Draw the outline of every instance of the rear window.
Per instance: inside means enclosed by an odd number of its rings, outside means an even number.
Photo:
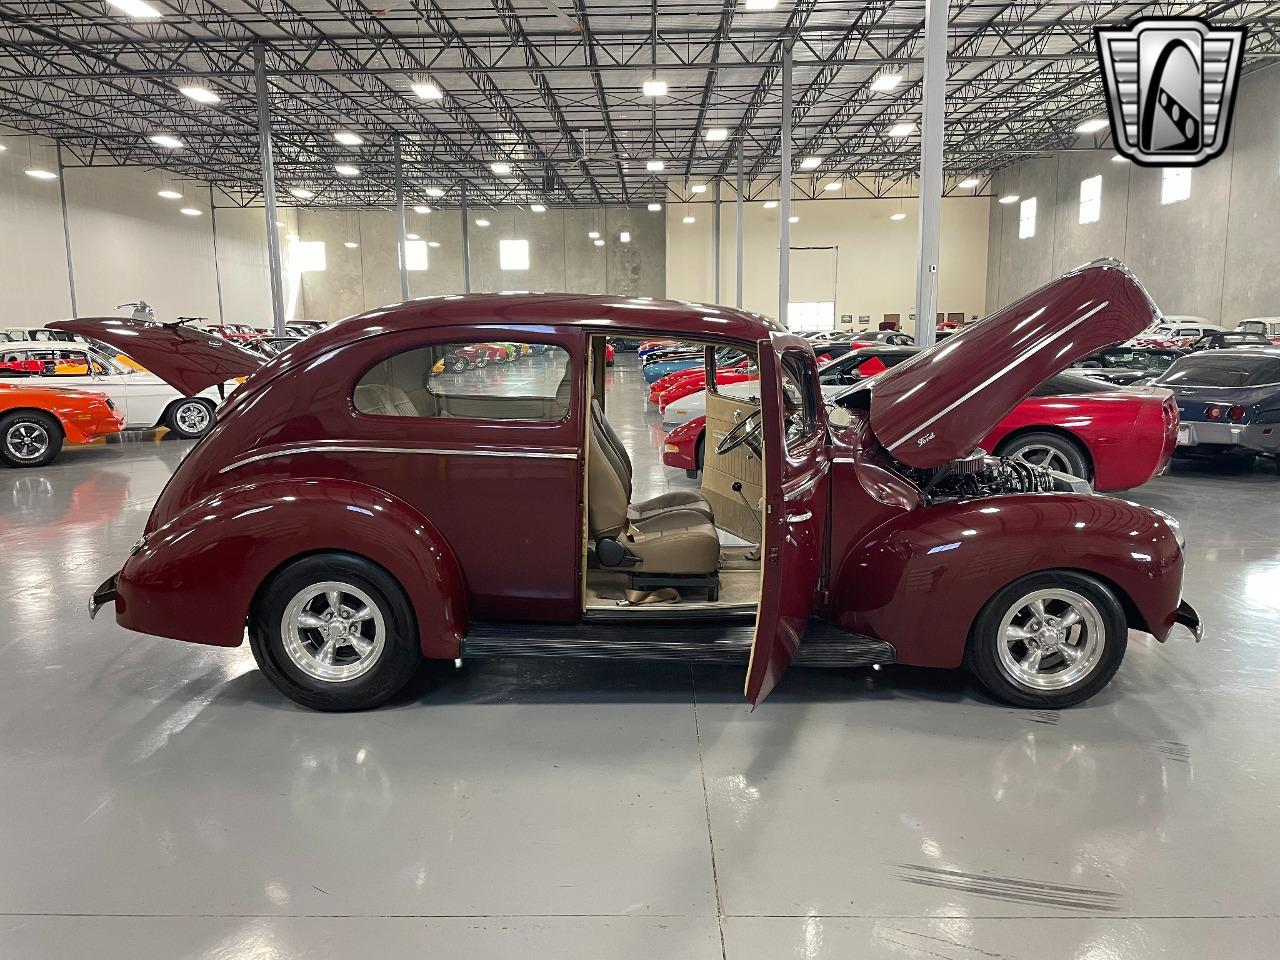
[[[1280,383],[1280,358],[1243,354],[1235,355],[1223,352],[1204,354],[1182,358],[1155,382],[1161,386],[1176,387],[1180,386],[1229,387],[1255,386]]]
[[[1084,376],[1066,373],[1062,373],[1050,378],[1035,389],[1031,395],[1037,397],[1086,394],[1109,392],[1115,391],[1116,387],[1112,384],[1097,381]]]
[[[1269,345],[1269,340],[1260,334],[1254,333],[1230,333],[1221,335],[1221,342],[1228,346],[1265,345]]]

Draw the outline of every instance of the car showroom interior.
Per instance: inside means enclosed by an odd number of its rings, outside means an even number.
[[[0,5],[0,764],[0,957],[27,960],[334,960],[423,957],[646,960],[1179,960],[1275,958],[1280,940],[1280,664],[1280,9],[1275,4],[1025,0],[277,0],[4,0]]]

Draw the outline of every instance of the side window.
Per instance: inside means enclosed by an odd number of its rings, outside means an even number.
[[[372,367],[357,384],[353,398],[355,409],[364,415],[489,420],[558,421],[568,416],[573,378],[568,353],[560,346],[509,342],[456,342],[416,348],[393,356]]]
[[[817,412],[818,399],[814,383],[805,364],[798,357],[788,354],[782,357],[781,375],[782,399],[784,407],[785,444],[789,450],[813,436],[816,432],[819,424]]]

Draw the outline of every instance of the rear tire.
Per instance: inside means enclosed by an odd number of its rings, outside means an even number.
[[[0,417],[0,459],[14,467],[39,467],[52,462],[60,452],[64,439],[61,426],[53,416],[38,410],[19,410]]]
[[[466,360],[462,358],[454,358],[449,361],[448,365],[451,371],[455,373],[465,372],[468,368],[468,364]]]
[[[261,589],[250,614],[250,647],[261,671],[276,688],[298,704],[321,711],[368,710],[385,702],[403,688],[422,661],[416,621],[410,603],[399,583],[379,566],[363,558],[338,552],[307,556],[284,567]]]
[[[1058,434],[1047,432],[1039,432],[1020,435],[1001,445],[997,452],[999,456],[1022,459],[1031,464],[1045,466],[1085,480],[1092,480],[1092,474],[1086,454],[1075,441]]]
[[[1016,707],[1057,708],[1083,703],[1108,684],[1123,660],[1127,644],[1127,623],[1122,606],[1112,590],[1095,578],[1072,571],[1045,571],[1020,578],[997,593],[984,607],[973,624],[966,650],[966,664],[993,696]]]
[[[169,431],[184,439],[198,439],[208,433],[215,423],[214,408],[208,401],[198,398],[186,398],[172,403],[165,412],[163,423]]]

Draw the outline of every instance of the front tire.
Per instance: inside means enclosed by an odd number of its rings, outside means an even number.
[[[251,649],[261,671],[279,691],[301,705],[321,711],[350,711],[374,708],[396,694],[409,681],[421,661],[417,627],[410,603],[399,583],[382,568],[363,558],[339,553],[323,553],[296,560],[274,575],[260,592],[251,612],[249,633]]]
[[[57,420],[49,414],[35,410],[13,411],[0,419],[0,459],[14,467],[38,467],[53,462],[63,446],[63,432]]]
[[[975,620],[966,651],[966,662],[985,687],[998,699],[1015,706],[1035,708],[1061,708],[1085,702],[1108,684],[1121,664],[1127,645],[1127,624],[1123,609],[1113,591],[1095,578],[1072,571],[1049,571],[1022,577],[993,596]]]
[[[202,399],[188,398],[174,403],[166,410],[162,423],[172,432],[183,439],[199,439],[211,430],[215,421],[213,405]]]

